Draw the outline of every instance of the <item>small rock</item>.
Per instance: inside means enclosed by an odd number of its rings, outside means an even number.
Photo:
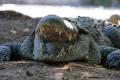
[[[9,31],[14,34],[17,34],[17,31],[13,30]]]
[[[32,73],[28,71],[26,71],[26,75],[29,76],[33,76],[33,73]]]
[[[26,28],[22,31],[25,32],[29,32],[31,30],[28,28]]]

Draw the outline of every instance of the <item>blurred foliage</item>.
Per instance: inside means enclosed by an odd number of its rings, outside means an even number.
[[[52,5],[68,5],[73,6],[71,5],[76,6],[98,6],[113,7],[118,7],[116,6],[120,7],[120,0],[0,0],[0,4],[10,4],[8,3],[12,4],[10,3],[15,4],[34,4],[45,5],[49,5],[47,4]]]

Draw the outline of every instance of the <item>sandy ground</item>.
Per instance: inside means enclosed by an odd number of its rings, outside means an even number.
[[[23,16],[22,14],[8,11],[9,12],[4,11],[0,11],[0,44],[3,43],[8,42],[19,41],[23,41],[23,40],[25,37],[26,36],[31,32],[31,30],[35,29],[36,26],[39,19],[35,18],[37,19],[34,18],[34,19],[28,16]]]
[[[89,65],[85,63],[78,62],[60,63],[47,63],[31,61],[10,61],[8,62],[0,62],[0,80],[120,80],[120,70],[113,70],[107,69],[103,67],[100,65]],[[36,26],[39,19],[40,18],[32,18],[28,16],[23,15],[19,13],[12,12],[8,12],[4,11],[3,13],[1,10],[0,15],[0,44],[8,42],[23,41],[26,36],[28,35],[31,30],[35,29]]]

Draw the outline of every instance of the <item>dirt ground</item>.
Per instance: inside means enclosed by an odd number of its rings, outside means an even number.
[[[0,80],[120,80],[120,70],[113,70],[107,69],[103,67],[100,65],[89,65],[85,63],[78,62],[60,63],[48,63],[32,61],[10,61],[8,62],[0,62]],[[19,42],[23,41],[26,36],[36,27],[37,23],[39,20],[39,18],[32,18],[28,16],[18,13],[10,11],[0,11],[0,44],[8,42],[13,42],[17,41]]]

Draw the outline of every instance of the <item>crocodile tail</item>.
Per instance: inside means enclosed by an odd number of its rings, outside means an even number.
[[[106,26],[103,28],[103,31],[105,34],[111,41],[115,47],[120,48],[120,32],[118,28]]]

